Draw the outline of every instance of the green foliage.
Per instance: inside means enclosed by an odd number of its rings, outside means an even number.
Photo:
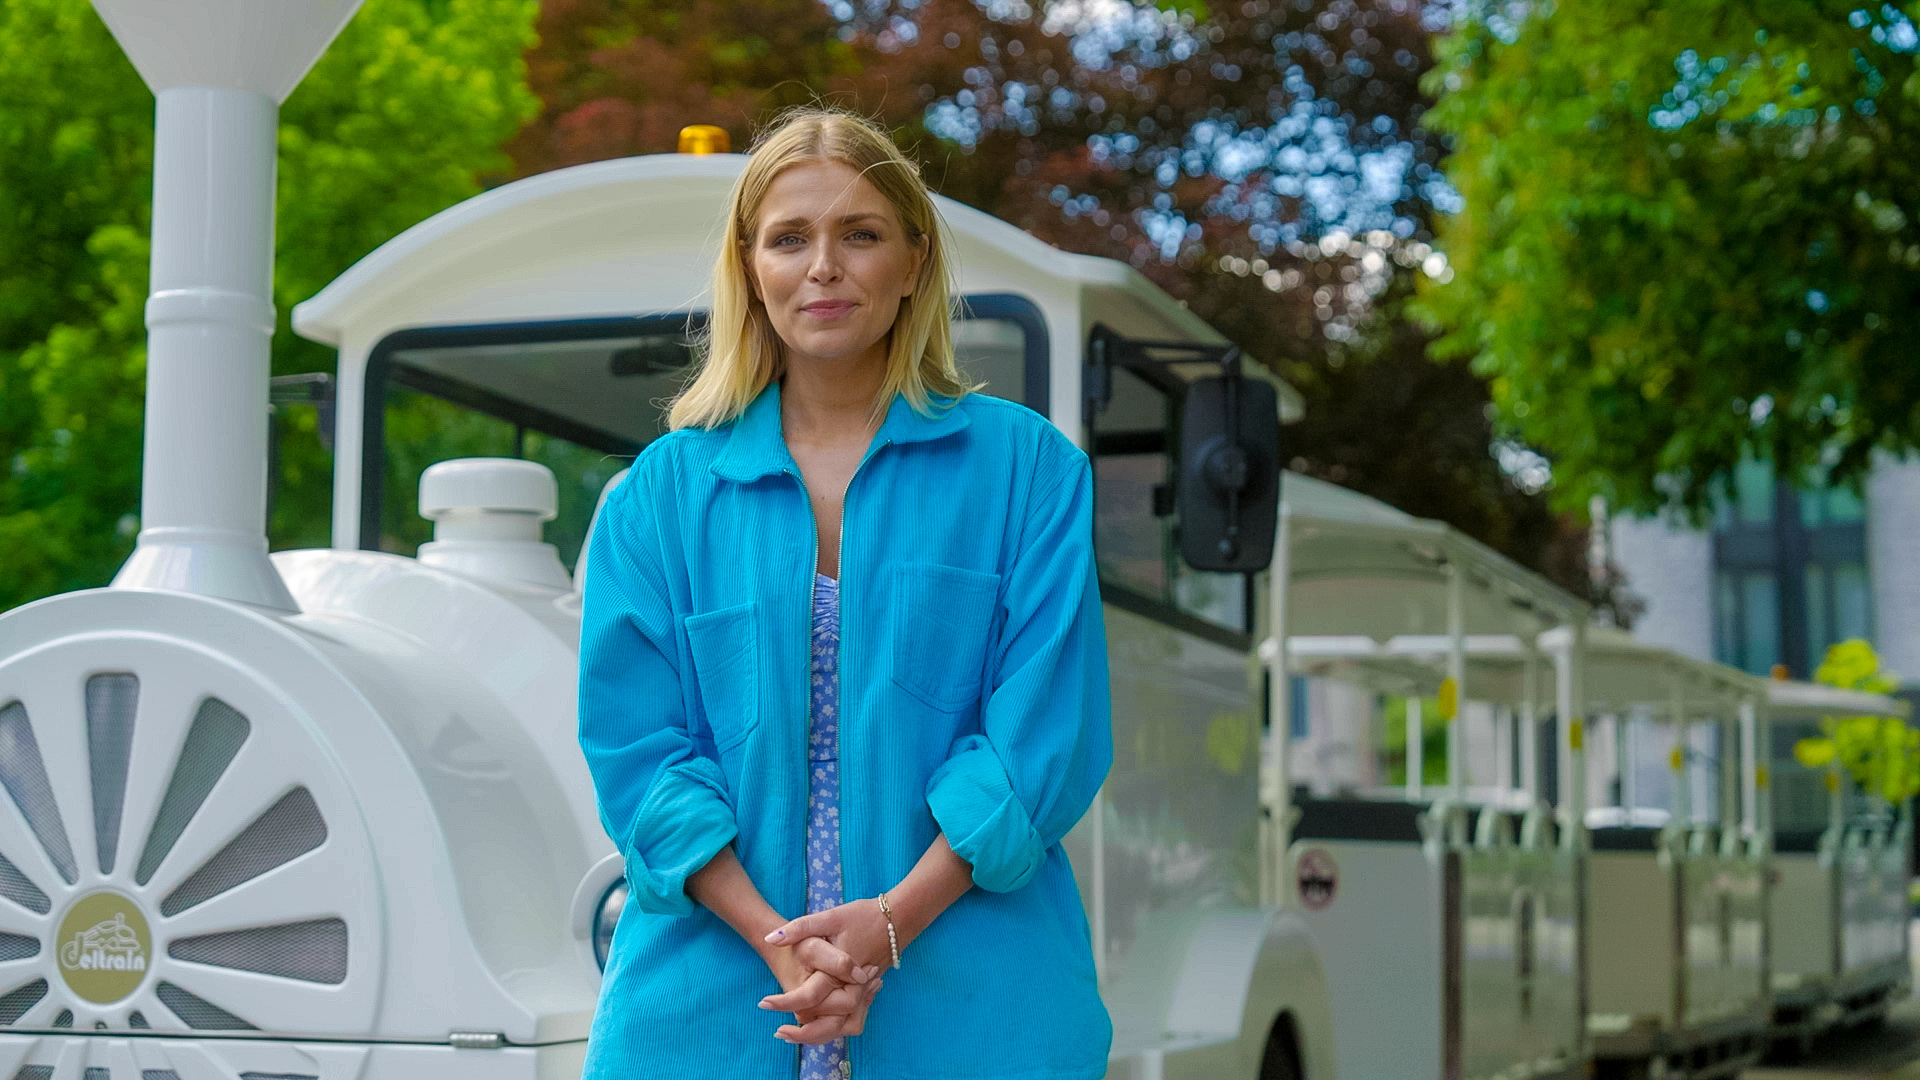
[[[1441,42],[1428,86],[1442,96],[1426,120],[1455,138],[1448,173],[1466,206],[1439,228],[1454,280],[1424,289],[1424,313],[1447,331],[1438,347],[1490,377],[1502,425],[1554,459],[1557,493],[1571,505],[1599,492],[1624,509],[1650,511],[1675,502],[1699,513],[1745,455],[1769,460],[1791,475],[1829,464],[1837,481],[1856,479],[1875,449],[1907,450],[1920,441],[1920,341],[1908,326],[1920,277],[1920,88],[1912,16],[1920,7],[1744,0],[1628,0],[1602,4],[1539,3],[1515,21],[1512,8],[1481,5]]]
[[[524,52],[533,45],[538,0],[369,0],[287,101],[281,116],[275,299],[280,318],[273,351],[276,374],[332,369],[334,352],[294,336],[287,323],[293,305],[316,293],[357,259],[431,214],[480,192],[485,181],[504,179],[512,165],[501,146],[538,111],[538,102],[526,85]],[[283,417],[270,537],[275,547],[322,546],[330,541],[332,463],[318,440],[314,410],[298,409]],[[414,489],[406,487],[410,520]]]
[[[1869,642],[1861,639],[1851,639],[1830,646],[1814,675],[1815,681],[1833,687],[1878,694],[1890,694],[1899,688],[1899,676],[1881,670],[1879,657]]]
[[[1406,784],[1408,763],[1406,722],[1408,698],[1387,695],[1382,700],[1381,716],[1383,727],[1381,734],[1382,759],[1387,763],[1383,782],[1395,786]],[[1427,697],[1421,704],[1421,779],[1423,785],[1445,785],[1448,781],[1447,742],[1447,721],[1440,716],[1439,700]]]
[[[1185,16],[1204,26],[1212,13],[1205,0],[1155,0],[1155,6],[1158,10],[1171,13],[1177,16]]]
[[[90,7],[69,0],[8,0],[0,10],[0,184],[0,552],[5,552],[5,570],[0,572],[0,608],[55,591],[102,582],[130,549],[134,521],[124,516],[137,507],[147,220],[151,154],[151,98]]]
[[[1794,747],[1794,756],[1804,767],[1844,770],[1861,789],[1895,804],[1920,793],[1920,732],[1909,728],[1903,720],[1888,716],[1824,717],[1821,722],[1824,737],[1799,740]],[[1869,643],[1857,638],[1830,646],[1815,676],[1816,681],[1839,688],[1870,693],[1889,693],[1899,686],[1898,677],[1880,670],[1878,656]]]
[[[0,0],[0,233],[0,547],[7,559],[0,581],[0,610],[49,593],[106,583],[131,548],[138,520],[153,99],[89,6],[76,0]],[[281,324],[273,345],[276,372],[331,369],[332,353],[291,337],[286,313],[366,252],[414,222],[479,190],[482,177],[507,169],[499,147],[537,108],[525,84],[521,54],[532,43],[535,0],[370,0],[282,109],[275,298]],[[283,428],[306,437],[284,440],[272,531],[277,545],[326,543],[331,469],[310,412],[283,418]]]

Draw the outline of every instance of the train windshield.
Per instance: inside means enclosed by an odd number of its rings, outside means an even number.
[[[552,468],[559,487],[558,515],[544,533],[570,566],[581,548],[600,491],[646,444],[664,432],[665,406],[691,373],[703,312],[633,318],[398,331],[377,346],[369,360],[365,402],[360,547],[412,556],[432,535],[432,524],[418,516],[417,492],[420,476],[433,462],[472,456],[517,457]],[[955,328],[956,349],[962,368],[993,394],[1047,411],[1046,327],[1034,305],[1015,296],[969,297]]]

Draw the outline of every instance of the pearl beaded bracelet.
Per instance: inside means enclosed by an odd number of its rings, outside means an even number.
[[[892,957],[892,965],[893,969],[899,969],[901,965],[897,936],[890,904],[885,893],[881,892],[877,897],[878,905],[887,923],[887,929]]]

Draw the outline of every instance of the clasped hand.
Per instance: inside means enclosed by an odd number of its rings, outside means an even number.
[[[775,1037],[796,1044],[818,1045],[861,1033],[870,1004],[882,985],[881,974],[892,961],[886,920],[875,900],[865,898],[793,920],[765,935],[760,951],[783,991],[761,999],[760,1008],[794,1014],[796,1023],[780,1026]]]

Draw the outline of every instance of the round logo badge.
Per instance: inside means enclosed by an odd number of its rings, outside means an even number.
[[[144,980],[151,956],[151,935],[147,921],[132,900],[114,891],[98,891],[75,901],[60,923],[55,945],[57,964],[67,985],[80,998],[100,1005],[128,997]]]
[[[1312,848],[1302,852],[1296,862],[1297,892],[1301,903],[1309,911],[1322,911],[1333,902],[1338,890],[1338,868],[1331,854],[1324,849]]]

